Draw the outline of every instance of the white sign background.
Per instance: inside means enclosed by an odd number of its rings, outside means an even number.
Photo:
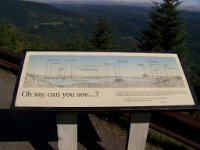
[[[141,53],[94,52],[79,52],[27,51],[26,54],[16,95],[14,107],[58,107],[62,108],[67,107],[125,107],[172,106],[194,106],[195,104],[181,65],[179,60],[176,54]]]

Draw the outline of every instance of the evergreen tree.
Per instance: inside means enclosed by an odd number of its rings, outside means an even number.
[[[88,49],[89,47],[89,42],[83,38],[80,34],[75,34],[74,36],[69,39],[68,38],[68,42],[64,44],[64,48],[66,49],[75,50],[81,50]]]
[[[182,57],[186,56],[187,52],[185,38],[185,32],[183,26],[183,22],[180,15],[180,12],[177,11],[177,7],[181,4],[179,0],[163,0],[163,2],[153,2],[153,5],[152,10],[150,14],[150,20],[148,26],[148,30],[143,33],[143,40],[142,49],[146,50],[164,52],[170,52],[177,53]]]
[[[101,16],[103,17],[100,17],[100,20],[99,18],[92,33],[92,40],[90,41],[92,48],[99,49],[109,49],[113,48],[113,42],[112,44],[113,37],[111,29],[111,25],[108,20],[107,20],[105,16]]]

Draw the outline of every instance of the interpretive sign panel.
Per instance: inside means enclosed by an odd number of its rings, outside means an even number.
[[[189,87],[180,62],[176,54],[141,53],[104,52],[74,52],[52,51],[26,51],[24,60],[22,64],[22,70],[18,80],[14,97],[13,106],[16,108],[41,108],[73,110],[92,110],[113,109],[118,110],[136,110],[145,109],[147,110],[164,108],[168,109],[195,108],[197,103],[194,99]]]

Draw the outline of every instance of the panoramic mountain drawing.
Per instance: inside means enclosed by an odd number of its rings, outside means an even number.
[[[24,85],[24,87],[32,87],[36,88],[47,87],[65,87],[78,88],[82,87],[93,88],[106,88],[135,87],[140,88],[163,87],[165,88],[170,87],[183,87],[184,83],[179,69],[175,59],[171,57],[161,57],[129,56],[69,56],[65,56],[37,55],[32,57],[31,55],[28,63],[26,75]]]

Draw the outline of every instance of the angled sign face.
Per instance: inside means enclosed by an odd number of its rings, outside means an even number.
[[[42,109],[49,110],[82,111],[97,111],[114,110],[118,111],[123,110],[141,110],[182,109],[189,109],[196,108],[198,105],[191,91],[180,62],[176,54],[142,53],[101,52],[80,52],[46,51],[30,51],[25,52],[25,57],[21,66],[21,70],[15,90],[12,107],[18,109]]]

